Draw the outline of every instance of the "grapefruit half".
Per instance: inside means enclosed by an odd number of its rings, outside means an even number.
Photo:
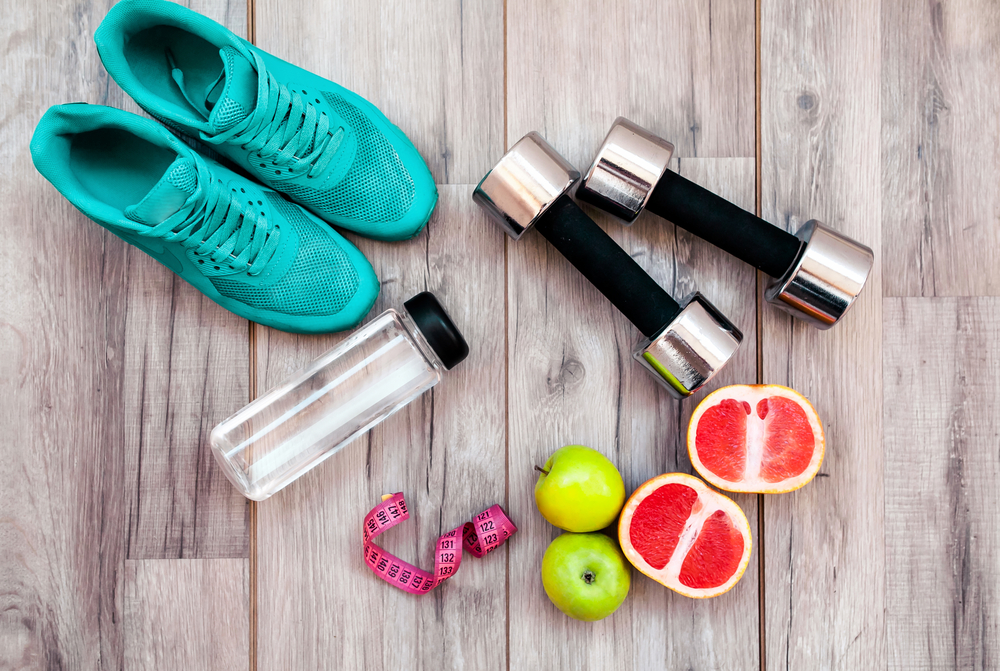
[[[746,516],[735,502],[724,495],[710,489],[698,478],[683,473],[670,473],[655,477],[638,488],[627,501],[619,519],[619,541],[626,558],[642,573],[680,594],[694,598],[709,598],[725,593],[740,580],[748,564],[752,545],[750,528]]]
[[[813,479],[821,466],[825,448],[824,430],[816,411],[806,398],[792,389],[777,385],[734,385],[719,389],[705,397],[693,413],[688,430],[688,451],[694,469],[710,484],[727,491],[758,493],[781,493],[796,490]]]

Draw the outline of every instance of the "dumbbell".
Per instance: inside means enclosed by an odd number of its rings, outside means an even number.
[[[676,398],[685,398],[703,386],[728,362],[743,340],[741,332],[699,293],[694,293],[680,305],[661,287],[568,196],[581,175],[536,132],[530,132],[514,145],[476,187],[473,198],[510,237],[517,241],[533,226],[647,337],[633,351],[633,356]]]
[[[577,197],[610,213],[631,224],[644,208],[669,220],[771,276],[764,295],[767,301],[820,329],[829,329],[845,314],[863,288],[873,264],[873,253],[870,248],[836,232],[816,220],[809,220],[793,235],[751,214],[667,168],[674,145],[620,116],[612,127],[577,192]]]

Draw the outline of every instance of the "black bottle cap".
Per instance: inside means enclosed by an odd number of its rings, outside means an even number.
[[[416,295],[404,303],[405,309],[422,335],[446,368],[451,369],[466,358],[469,352],[468,344],[443,307],[432,293],[426,291]]]

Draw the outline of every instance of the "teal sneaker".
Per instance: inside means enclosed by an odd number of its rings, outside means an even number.
[[[437,199],[436,186],[426,165],[408,138],[368,101],[336,84],[281,60],[253,46],[223,26],[187,8],[164,0],[124,0],[113,7],[96,31],[95,39],[100,56],[111,77],[149,114],[182,133],[214,145],[217,151],[270,187],[285,194],[330,223],[379,240],[396,240],[414,237],[426,225]]]
[[[199,155],[157,123],[127,112],[98,105],[70,104],[50,108],[36,127],[30,146],[34,165],[75,207],[115,235],[154,258],[224,308],[250,320],[285,331],[304,333],[336,332],[355,326],[369,310],[378,295],[379,283],[367,258],[329,226],[275,192]]]

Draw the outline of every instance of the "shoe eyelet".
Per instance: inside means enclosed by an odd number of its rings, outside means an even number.
[[[315,103],[318,104],[320,104],[320,100],[317,98],[316,100],[315,98]]]
[[[276,175],[280,175],[281,173],[281,171],[280,170],[276,170],[275,173]]]
[[[246,192],[244,188],[241,188],[240,191],[245,194]]]
[[[214,266],[214,268],[216,271],[220,270],[220,267],[218,266]]]
[[[266,164],[264,163],[260,163],[260,168],[265,168],[266,166]]]
[[[263,205],[262,201],[260,200],[258,200],[257,203],[259,205]]]

